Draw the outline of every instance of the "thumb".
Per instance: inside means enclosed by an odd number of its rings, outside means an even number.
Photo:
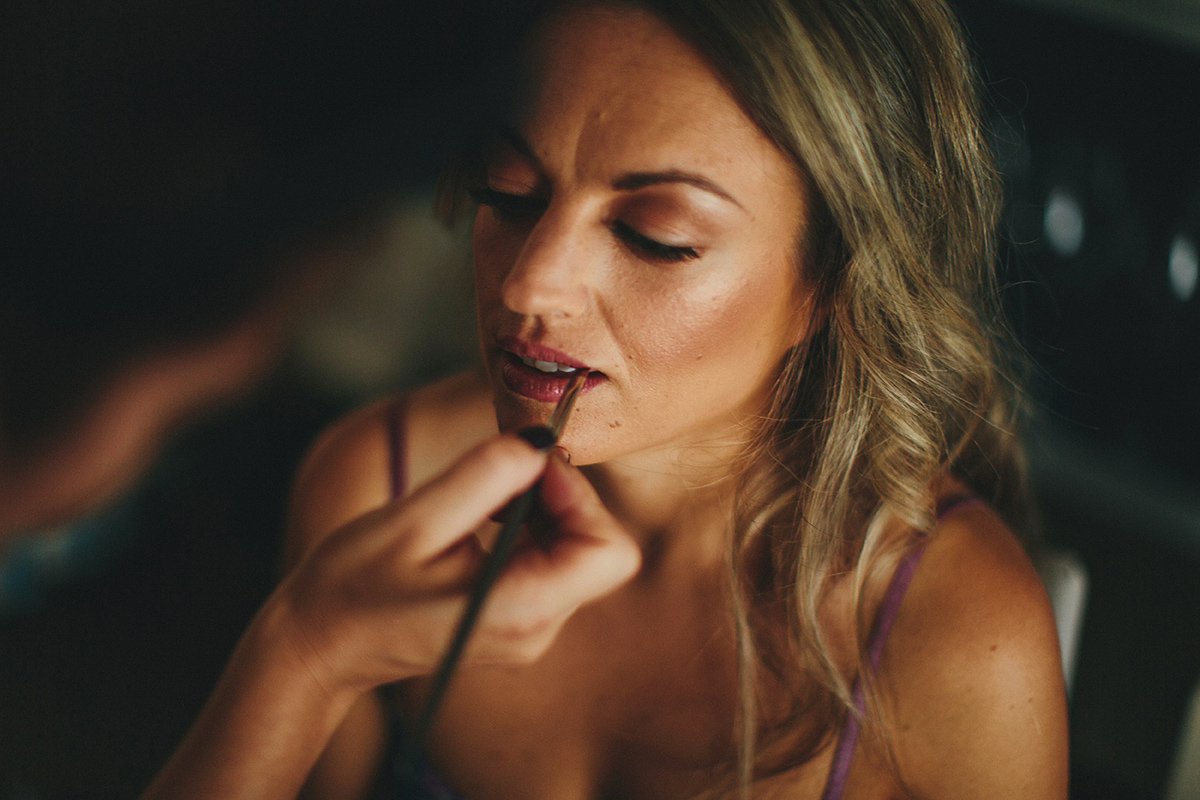
[[[555,531],[546,547],[520,547],[497,584],[486,612],[493,624],[503,626],[520,617],[563,621],[578,608],[611,592],[634,576],[641,564],[641,549],[625,527],[610,513],[583,474],[553,454],[542,477],[541,495],[548,522]]]
[[[634,546],[632,538],[624,527],[608,510],[592,485],[578,468],[569,465],[557,451],[552,451],[547,460],[547,465],[540,482],[541,508],[558,535],[624,541]]]

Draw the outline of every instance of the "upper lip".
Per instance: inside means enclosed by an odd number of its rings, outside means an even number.
[[[514,336],[505,336],[497,340],[500,348],[521,358],[527,358],[547,362],[552,362],[561,366],[572,367],[578,369],[590,369],[586,364],[556,349],[539,344],[523,341]]]

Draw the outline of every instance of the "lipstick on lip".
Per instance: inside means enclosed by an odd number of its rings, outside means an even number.
[[[523,341],[513,336],[499,338],[500,356],[500,377],[506,388],[515,394],[541,402],[557,402],[564,392],[571,377],[581,370],[588,371],[588,376],[581,392],[586,393],[605,378],[602,373],[589,369],[587,365],[558,350],[542,345]]]
[[[558,350],[539,344],[524,341],[514,336],[504,336],[497,341],[501,349],[522,359],[530,359],[574,369],[586,369],[587,365]]]

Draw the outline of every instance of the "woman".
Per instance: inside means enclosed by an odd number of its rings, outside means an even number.
[[[1017,508],[1020,488],[1010,389],[999,364],[990,266],[998,187],[978,127],[968,61],[949,12],[936,0],[655,2],[564,3],[543,16],[531,41],[530,82],[508,133],[484,149],[480,174],[469,179],[475,200],[474,251],[484,368],[355,414],[326,435],[300,476],[294,520],[294,553],[309,553],[335,527],[418,485],[490,434],[544,423],[571,370],[590,371],[562,445],[628,532],[545,552],[526,545],[499,586],[432,731],[422,796],[517,797],[1062,798],[1066,792],[1065,704],[1052,617],[1039,581],[1001,514]],[[309,780],[311,797],[362,797],[390,746],[387,733],[418,706],[479,556],[480,543],[469,537],[422,545],[411,608],[394,635],[412,644],[394,670],[396,695],[361,694]],[[566,480],[561,462],[545,480]]]

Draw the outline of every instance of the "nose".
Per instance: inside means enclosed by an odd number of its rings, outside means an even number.
[[[586,309],[590,292],[589,248],[580,223],[565,213],[553,213],[552,209],[544,213],[530,232],[502,283],[501,294],[505,307],[524,316],[577,316]]]

